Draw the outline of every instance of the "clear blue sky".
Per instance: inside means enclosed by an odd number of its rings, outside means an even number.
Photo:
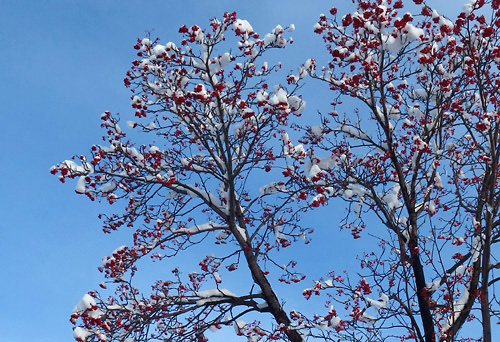
[[[177,41],[179,27],[185,24],[206,27],[210,17],[219,17],[226,11],[237,10],[239,18],[248,19],[257,32],[266,33],[277,24],[285,26],[295,23],[294,45],[284,51],[282,59],[286,68],[295,68],[308,57],[321,55],[323,48],[321,38],[311,32],[320,13],[327,12],[334,2],[293,0],[263,1],[241,1],[227,0],[199,1],[185,0],[181,1],[153,0],[146,2],[122,0],[2,0],[0,4],[0,43],[3,51],[0,57],[0,147],[0,187],[2,191],[0,231],[0,258],[2,265],[0,288],[0,342],[59,342],[72,340],[71,325],[68,320],[72,309],[82,295],[102,281],[102,275],[97,271],[101,258],[120,245],[128,242],[123,235],[105,236],[101,231],[97,215],[105,205],[91,202],[73,192],[74,184],[62,185],[48,173],[50,166],[75,154],[86,153],[91,145],[100,141],[99,116],[105,110],[124,113],[131,112],[129,91],[123,87],[123,78],[136,54],[133,48],[136,38],[143,37],[146,31],[153,31],[152,36],[159,36],[162,42]],[[438,2],[440,12],[452,16],[461,6],[454,0]],[[315,100],[322,98],[306,87],[305,98],[311,111],[316,111]],[[340,247],[342,240],[332,239],[326,251]],[[346,241],[351,241],[346,231]]]

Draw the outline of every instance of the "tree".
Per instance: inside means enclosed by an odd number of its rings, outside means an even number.
[[[499,263],[494,254],[500,235],[498,176],[499,172],[500,1],[472,1],[454,22],[427,6],[424,1],[354,0],[355,12],[339,16],[335,7],[330,10],[331,19],[323,14],[313,30],[322,36],[332,60],[323,68],[310,58],[296,75],[288,75],[286,85],[269,86],[266,79],[280,67],[260,60],[270,50],[287,45],[281,25],[261,39],[247,22],[227,12],[221,22],[213,18],[208,31],[195,26],[179,28],[183,38],[179,47],[146,38],[137,42],[138,57],[124,82],[133,91],[132,103],[137,119],[126,123],[148,137],[143,145],[131,143],[119,126],[119,116],[105,111],[102,118],[109,146],[93,145],[90,157],[80,156],[80,164],[68,159],[51,169],[62,180],[78,177],[76,193],[127,204],[123,213],[104,216],[104,232],[132,228],[133,245],[120,247],[103,260],[102,271],[108,280],[101,287],[114,283],[116,296],[104,298],[99,291],[90,291],[73,310],[74,336],[79,341],[206,341],[205,331],[231,325],[250,340],[392,341],[396,338],[429,342],[474,340],[472,328],[482,327],[482,341],[492,341],[491,323],[500,313],[496,291]],[[315,208],[342,200],[347,204],[342,226],[353,233],[353,246],[361,246],[359,274],[333,270],[301,293],[314,306],[316,295],[327,294],[326,307],[286,312],[278,283],[297,283],[305,278],[281,252],[303,238],[307,244],[309,229],[300,225],[299,216]],[[184,263],[183,256],[202,253],[198,271],[185,274],[181,268],[173,268],[171,278],[156,281],[150,291],[140,291],[135,282],[144,257],[171,263]],[[331,90],[331,113],[319,115],[320,126],[307,125],[298,118],[306,106],[298,92],[300,81],[309,74],[309,81],[324,82]],[[238,292],[222,287],[222,281],[237,273]],[[138,142],[142,134],[129,134]],[[254,320],[249,325],[242,318]]]
[[[351,317],[341,335],[346,340],[382,340],[396,337],[427,342],[439,340],[449,341],[466,340],[471,331],[458,332],[468,322],[477,320],[482,328],[482,341],[492,341],[491,322],[499,313],[496,284],[499,279],[495,271],[500,265],[493,252],[499,240],[499,140],[500,106],[498,95],[500,80],[499,67],[500,1],[481,1],[470,1],[454,23],[419,0],[413,0],[418,7],[414,15],[403,12],[403,1],[357,1],[355,13],[338,16],[336,7],[331,9],[332,19],[322,15],[314,30],[322,35],[331,58],[329,65],[316,72],[314,63],[308,67],[313,78],[326,82],[333,92],[332,112],[323,116],[323,126],[308,129],[309,142],[316,144],[311,153],[313,164],[317,166],[317,182],[302,179],[304,186],[318,185],[323,197],[341,196],[349,205],[343,225],[352,231],[354,238],[359,238],[365,228],[378,238],[379,250],[366,251],[360,259],[362,276],[355,282],[350,275],[335,275],[305,292],[309,297],[312,292],[328,291],[332,301],[349,307]],[[352,99],[357,100],[361,107],[342,114],[344,100],[352,108]],[[371,228],[374,217],[387,228],[386,232]],[[370,292],[379,298],[368,298]],[[323,152],[327,157],[316,157]]]
[[[179,28],[183,38],[179,46],[171,42],[164,45],[146,38],[137,42],[138,57],[123,83],[133,91],[132,103],[137,119],[126,124],[156,138],[158,147],[150,142],[136,147],[119,127],[119,118],[106,111],[101,118],[109,146],[93,145],[90,158],[80,156],[80,165],[69,159],[51,169],[61,179],[79,177],[75,191],[92,199],[105,197],[110,204],[119,201],[127,203],[124,213],[104,216],[104,232],[109,233],[120,228],[134,227],[133,245],[120,247],[103,260],[102,270],[108,281],[116,284],[116,297],[105,298],[97,291],[92,291],[75,307],[71,321],[80,325],[74,329],[76,339],[83,341],[144,341],[148,340],[205,341],[204,331],[234,324],[237,333],[256,340],[264,336],[270,339],[302,340],[298,331],[290,328],[290,320],[266,276],[275,265],[283,271],[275,256],[276,249],[288,247],[292,242],[306,238],[306,231],[298,225],[298,193],[288,188],[285,180],[279,180],[255,189],[256,180],[270,178],[265,174],[275,168],[288,173],[280,137],[290,115],[300,115],[306,104],[295,93],[298,87],[269,86],[265,79],[281,66],[259,61],[268,50],[285,47],[288,42],[280,25],[261,39],[246,20],[237,19],[235,13],[226,13],[222,21],[213,18],[207,31],[197,26]],[[186,274],[177,268],[173,268],[171,278],[157,281],[149,292],[140,293],[133,281],[140,260],[148,256],[159,261],[179,262],[197,247],[207,253],[199,263],[199,270]],[[222,287],[222,272],[239,272],[240,263],[250,275],[238,290],[245,293],[238,295]],[[270,314],[276,323],[267,330],[257,324],[246,324],[240,318],[253,312]],[[294,272],[292,260],[281,281],[301,281],[302,275]],[[231,49],[221,52],[226,45]]]

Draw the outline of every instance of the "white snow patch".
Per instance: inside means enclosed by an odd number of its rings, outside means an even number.
[[[236,19],[234,23],[233,22],[233,27],[236,32],[244,33],[249,34],[254,32],[252,27],[248,21],[246,20],[240,19]]]
[[[79,327],[75,327],[73,331],[73,337],[76,339],[80,339],[84,341],[92,334],[91,331],[88,330],[84,328]]]
[[[96,307],[96,303],[94,299],[89,294],[85,294],[80,301],[74,308],[72,312],[72,313],[76,313],[80,314],[86,311]]]

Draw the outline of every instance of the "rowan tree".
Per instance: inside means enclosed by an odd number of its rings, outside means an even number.
[[[271,87],[268,79],[279,66],[262,61],[263,55],[290,42],[280,25],[261,38],[248,23],[227,12],[221,21],[213,19],[207,31],[195,26],[180,28],[182,39],[179,46],[145,38],[137,41],[138,56],[124,81],[131,90],[136,119],[126,122],[133,133],[127,135],[119,126],[119,116],[106,112],[101,116],[107,144],[92,146],[90,156],[64,161],[51,170],[62,180],[78,177],[76,192],[97,199],[126,204],[122,214],[103,215],[104,231],[131,230],[134,240],[103,259],[104,286],[115,286],[115,296],[107,297],[95,290],[84,296],[73,312],[74,336],[79,341],[206,341],[205,332],[229,325],[252,341],[260,340],[387,341],[399,340],[438,341],[492,340],[492,324],[497,322],[500,311],[496,289],[500,264],[494,254],[500,235],[498,176],[499,172],[500,1],[471,1],[454,21],[431,9],[424,1],[354,0],[355,12],[341,16],[334,7],[315,24],[314,32],[321,34],[331,59],[324,67],[310,58],[295,75],[289,75],[285,82]],[[334,269],[302,292],[311,307],[287,312],[280,299],[292,294],[277,285],[299,282],[306,276],[295,270],[296,260],[283,260],[281,250],[302,239],[308,242],[308,229],[299,224],[299,215],[343,199],[347,212],[340,225],[351,232],[359,252],[360,270],[350,272]],[[307,125],[296,117],[304,111],[305,103],[297,93],[301,80],[309,74],[308,82],[324,82],[330,89],[331,112],[318,115],[319,125]],[[148,291],[135,286],[141,264],[148,257],[171,266],[171,275],[154,283]],[[196,272],[173,266],[198,253],[202,253]],[[236,273],[239,278],[229,290],[221,284]],[[315,298],[323,294],[327,296],[326,309]],[[336,267],[328,259],[322,267]],[[473,329],[482,328],[481,337]]]
[[[272,65],[261,59],[269,50],[283,48],[291,41],[284,36],[284,27],[278,26],[261,38],[246,20],[238,19],[235,13],[226,13],[221,20],[213,19],[206,31],[195,25],[178,29],[182,37],[177,45],[171,42],[161,45],[159,39],[140,38],[135,46],[138,56],[123,83],[132,90],[131,104],[135,112],[135,119],[127,121],[127,126],[137,133],[127,133],[120,128],[120,117],[109,112],[102,114],[102,127],[106,130],[105,145],[93,145],[89,157],[81,156],[54,166],[51,171],[63,182],[68,178],[78,178],[75,191],[92,199],[104,199],[110,203],[125,204],[124,212],[102,216],[104,233],[125,229],[133,234],[133,243],[118,248],[105,258],[101,269],[107,280],[100,287],[115,287],[115,295],[108,297],[99,291],[90,291],[73,310],[74,336],[79,341],[206,341],[205,331],[233,325],[236,333],[254,341],[263,339],[301,341],[300,333],[290,326],[290,319],[268,278],[273,274],[283,282],[298,282],[304,277],[293,269],[295,261],[279,259],[277,252],[298,240],[307,241],[305,230],[298,225],[300,195],[288,187],[280,172],[287,172],[281,134],[291,115],[301,115],[306,103],[296,94],[297,85],[271,85],[266,81],[271,74],[280,69],[280,64]],[[155,282],[150,289],[139,289],[135,282],[141,261],[147,257],[165,263],[172,273]],[[195,270],[186,270],[175,267],[197,254],[204,253]],[[222,284],[224,277],[231,272],[239,273],[240,282],[227,290]],[[241,318],[256,317],[253,313],[265,314],[264,319],[275,324],[245,323]],[[132,134],[135,143],[127,139]]]
[[[347,213],[341,225],[351,231],[354,239],[372,236],[374,247],[360,252],[360,269],[358,274],[333,271],[304,292],[305,297],[326,292],[329,304],[337,303],[347,314],[342,319],[342,329],[328,329],[316,335],[328,340],[375,341],[387,340],[448,341],[492,340],[491,324],[498,323],[499,304],[497,294],[498,260],[494,253],[500,240],[499,217],[500,193],[498,189],[500,109],[499,97],[500,75],[500,2],[479,0],[468,3],[453,22],[421,1],[369,1],[355,0],[356,11],[341,16],[333,7],[329,16],[321,15],[314,32],[321,34],[331,58],[324,68],[312,59],[302,66],[313,78],[327,83],[331,90],[332,111],[322,116],[322,125],[306,127],[302,143],[307,145],[308,156],[299,161],[310,160],[305,174],[294,177],[320,204],[339,196],[347,203]],[[311,322],[305,315],[295,314],[300,325]],[[335,316],[330,325],[338,326],[340,320]]]

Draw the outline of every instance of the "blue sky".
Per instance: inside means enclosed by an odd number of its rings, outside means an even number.
[[[97,269],[103,256],[124,243],[124,235],[104,236],[97,215],[105,205],[91,202],[73,192],[74,184],[63,185],[48,173],[50,166],[75,154],[86,153],[91,145],[100,141],[99,116],[105,110],[131,114],[129,91],[123,87],[123,78],[136,54],[132,47],[136,39],[151,30],[164,43],[170,40],[177,41],[179,27],[185,24],[207,26],[209,17],[219,17],[226,11],[236,10],[240,18],[249,20],[255,30],[262,33],[268,32],[277,24],[295,24],[294,44],[283,52],[282,59],[286,68],[295,68],[308,57],[321,55],[323,51],[321,38],[312,33],[312,27],[321,12],[327,13],[333,2],[293,0],[263,1],[149,1],[143,4],[137,1],[75,0],[5,0],[0,5],[0,42],[4,52],[0,56],[0,119],[2,123],[0,135],[0,186],[2,190],[0,256],[3,263],[0,287],[0,342],[50,341],[55,342],[72,340],[72,334],[69,316],[73,307],[86,292],[103,280]],[[437,3],[442,13],[453,15],[462,6],[451,0]],[[304,95],[310,111],[316,111],[315,99],[322,98],[312,89],[306,87]],[[330,239],[323,253],[339,248],[344,240]],[[347,232],[345,241],[351,241]]]

